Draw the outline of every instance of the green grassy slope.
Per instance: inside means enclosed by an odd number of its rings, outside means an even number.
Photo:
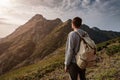
[[[34,80],[36,78],[40,78],[44,77],[44,74],[54,71],[56,68],[60,68],[61,66],[62,64],[63,66],[64,56],[64,47],[62,47],[60,48],[53,52],[54,53],[45,58],[41,61],[35,64],[29,66],[23,67],[19,69],[9,72],[6,74],[1,76],[0,79],[1,80],[10,80],[8,79],[12,80],[16,80],[16,78],[18,78],[22,80],[24,80],[25,77],[30,78],[32,78]]]
[[[48,35],[57,27],[63,24],[63,22],[59,20],[61,19],[48,20],[43,17],[44,16],[38,15],[36,15],[26,23],[18,28],[11,34],[8,36],[4,38],[0,41],[0,75],[7,72],[12,69],[18,68],[24,65],[28,65],[28,63],[24,64],[22,62],[24,61],[32,55],[36,49],[36,46],[42,43],[43,42],[42,39]],[[31,64],[32,62],[34,60],[31,60]]]
[[[0,75],[0,80],[67,80],[68,78],[68,74],[64,72],[64,57],[65,45],[63,45],[63,46],[59,48],[52,53],[48,56],[46,57],[42,60],[35,64],[28,66],[17,69],[18,70],[11,71],[1,76]],[[87,69],[86,75],[89,80],[119,80],[120,78],[120,68],[119,70],[120,64],[120,38],[117,38],[115,39],[101,43],[97,45],[98,47],[98,55],[101,56],[102,61],[99,64],[98,62],[98,67],[97,67],[93,69]],[[112,49],[112,51],[109,51],[109,49]],[[110,52],[109,53],[109,54],[106,53]],[[114,49],[112,48],[115,47]],[[109,55],[110,54],[112,55]]]

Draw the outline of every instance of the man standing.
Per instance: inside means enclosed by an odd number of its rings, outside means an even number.
[[[78,79],[78,75],[79,75],[79,79],[82,80],[86,80],[85,75],[85,73],[86,69],[81,69],[77,66],[76,62],[76,58],[75,57],[77,53],[79,50],[80,45],[79,45],[81,40],[79,36],[75,31],[77,31],[82,35],[84,35],[86,32],[84,30],[80,29],[80,27],[82,23],[82,19],[78,17],[75,17],[72,21],[72,27],[73,31],[71,31],[68,35],[67,41],[66,44],[65,59],[65,72],[68,72],[70,76],[70,80],[77,80]]]

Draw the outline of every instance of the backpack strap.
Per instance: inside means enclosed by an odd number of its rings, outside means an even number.
[[[82,40],[84,40],[81,34],[77,31],[75,31],[79,36]]]
[[[87,44],[88,44],[88,45],[90,48],[95,49],[93,48],[92,47],[92,46],[87,43],[80,33],[77,31],[75,31],[83,41]]]

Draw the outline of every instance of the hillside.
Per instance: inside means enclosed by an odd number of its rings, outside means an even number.
[[[1,76],[0,79],[1,80],[67,80],[68,78],[68,74],[64,72],[64,63],[63,65],[64,59],[64,53],[65,45],[63,45],[63,46],[54,51],[53,53],[46,57],[42,60],[35,64],[29,66],[23,67],[19,69],[11,71],[6,74]],[[120,68],[119,70],[120,64],[120,38],[117,38],[115,39],[101,43],[97,45],[98,49],[98,51],[97,53],[100,57],[101,55],[101,62],[99,62],[97,67],[93,69],[94,68],[87,69],[87,73],[86,74],[88,79],[91,80],[119,80],[120,78]],[[101,49],[100,51],[99,49],[100,47]],[[113,49],[111,50],[113,51],[109,51],[109,50]],[[107,53],[109,52],[109,54]]]
[[[53,57],[57,55],[54,55],[54,52],[58,52],[59,54],[59,49],[63,51],[64,53],[64,47],[67,37],[68,33],[72,30],[71,27],[71,20],[66,20],[68,21],[63,22],[58,18],[57,18],[53,20],[48,20],[41,15],[38,14],[33,17],[26,23],[23,25],[22,25],[11,34],[8,36],[0,40],[0,73],[1,75],[13,70],[26,66],[38,63],[40,60],[41,64],[43,63],[45,58],[51,56],[51,60],[52,58]],[[84,24],[80,27],[89,33],[91,38],[97,43],[103,42],[117,37],[120,36],[120,34],[119,32],[107,31],[100,30],[99,32],[97,29],[97,31]],[[61,56],[63,55],[59,55],[57,56]],[[62,54],[64,55],[63,52]]]
[[[101,30],[97,28],[98,29],[91,28],[88,26],[84,24],[83,24],[81,28],[89,33],[90,37],[97,43],[100,43],[114,38],[119,37],[120,37],[120,33],[118,32],[111,31]]]
[[[0,43],[0,62],[1,60],[0,65],[1,70],[2,68],[2,72],[0,73],[3,73],[9,70],[26,59],[27,58],[32,55],[39,43],[40,44],[41,44],[44,38],[52,31],[53,31],[54,28],[62,24],[62,21],[60,19],[50,20],[46,20],[43,16],[39,15],[35,15],[34,17],[22,26],[21,26],[17,29],[16,30],[16,31],[11,34],[3,39],[2,40]],[[1,67],[1,66],[5,66],[3,67]],[[48,26],[49,24],[49,28]]]

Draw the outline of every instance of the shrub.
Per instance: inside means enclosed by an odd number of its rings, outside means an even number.
[[[106,54],[110,56],[114,55],[116,53],[120,52],[120,45],[112,45],[114,46],[110,46],[110,47],[106,49]]]
[[[107,42],[103,42],[103,43],[98,44],[97,49],[97,51],[99,51],[103,49],[103,48],[107,48],[107,46],[111,43]]]

